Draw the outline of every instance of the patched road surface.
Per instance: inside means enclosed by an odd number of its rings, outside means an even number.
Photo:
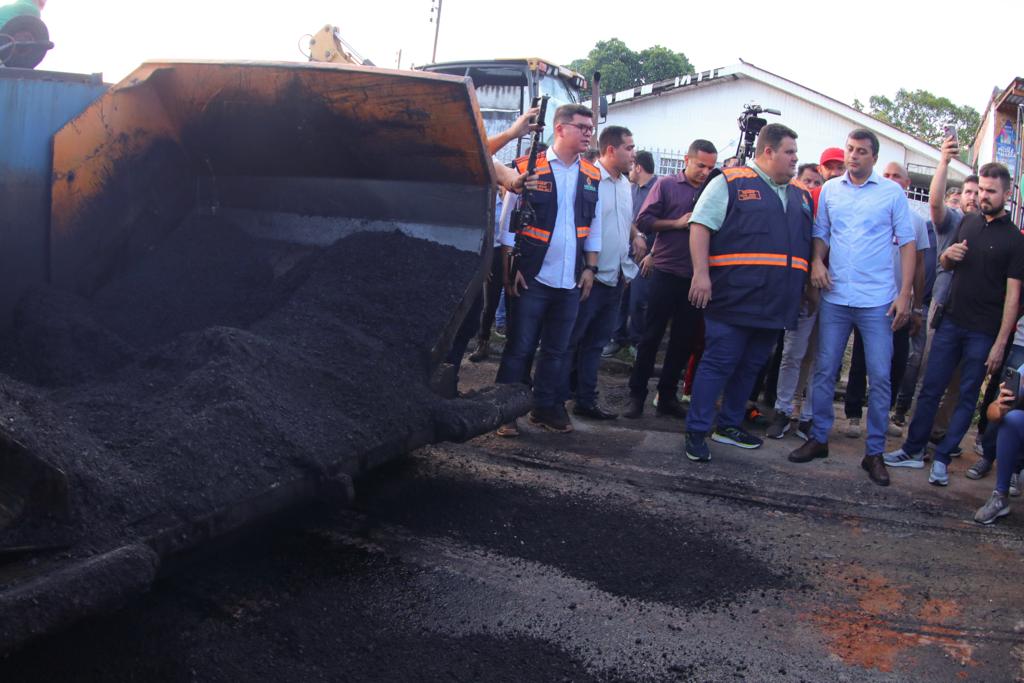
[[[697,465],[682,458],[683,423],[649,411],[641,421],[576,422],[575,434],[555,436],[524,425],[520,439],[484,436],[468,443],[427,448],[357,484],[357,505],[305,524],[277,529],[200,559],[161,581],[154,592],[113,617],[94,620],[32,646],[0,663],[0,681],[118,681],[686,681],[1024,681],[1024,501],[1013,498],[1014,512],[990,528],[970,521],[993,481],[964,479],[973,439],[965,439],[966,455],[953,465],[947,490],[927,485],[927,471],[891,471],[893,486],[876,487],[859,468],[862,442],[836,436],[829,459],[796,466],[784,458],[799,442],[791,436],[753,452],[712,444],[713,462]],[[625,406],[625,378],[605,376],[603,400],[619,410]],[[465,364],[465,385],[491,381],[495,363]]]

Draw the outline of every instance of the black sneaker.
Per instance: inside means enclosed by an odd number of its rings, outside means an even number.
[[[795,431],[796,436],[805,441],[809,440],[813,422],[809,420],[798,421],[797,429]]]
[[[790,417],[781,412],[776,412],[774,417],[766,432],[766,437],[774,439],[781,439],[790,430]]]
[[[732,445],[745,449],[754,449],[758,448],[763,444],[762,440],[737,427],[718,427],[712,434],[711,439],[715,442]]]
[[[685,442],[685,454],[688,459],[695,462],[709,462],[711,458],[711,454],[705,439],[705,434],[700,432],[687,432]]]

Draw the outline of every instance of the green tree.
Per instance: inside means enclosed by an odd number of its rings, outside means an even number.
[[[621,39],[613,38],[603,41],[598,41],[586,58],[574,60],[568,67],[579,72],[589,79],[595,70],[601,73],[601,91],[606,92],[615,92],[677,76],[695,73],[693,67],[685,55],[662,46],[656,45],[637,52],[631,50]]]
[[[980,124],[980,115],[978,111],[969,106],[958,106],[946,98],[937,96],[925,90],[909,91],[901,88],[892,99],[880,94],[869,98],[869,113],[874,116],[906,132],[916,136],[936,146],[942,145],[945,127],[951,125],[956,128],[961,147],[965,148],[974,138]]]

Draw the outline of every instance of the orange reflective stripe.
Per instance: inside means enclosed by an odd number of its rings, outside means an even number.
[[[593,180],[600,181],[601,177],[599,169],[591,163],[581,158],[580,161],[580,168],[582,173]]]
[[[726,178],[727,182],[732,182],[739,178],[757,178],[757,173],[752,168],[746,167],[735,167],[728,169],[723,169],[722,173]]]
[[[732,254],[714,255],[709,258],[709,265],[716,266],[751,265],[786,266],[790,264],[787,255],[783,254],[763,253],[736,253]]]
[[[585,238],[589,236],[590,232],[590,226],[583,226],[581,227],[577,227],[577,238]]]
[[[550,241],[551,232],[542,229],[535,226],[526,226],[520,230],[520,234],[534,238],[546,243]]]
[[[802,258],[797,257],[793,257],[792,261],[792,267],[806,272],[809,270],[809,264],[807,260]]]

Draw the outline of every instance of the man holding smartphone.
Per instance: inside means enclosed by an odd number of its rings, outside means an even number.
[[[949,382],[955,368],[960,367],[960,396],[946,434],[936,447],[929,483],[941,486],[948,485],[947,467],[952,453],[969,427],[980,388],[985,376],[1001,370],[1010,336],[1017,323],[1022,279],[1024,275],[1024,237],[1010,219],[1004,207],[1012,191],[1012,181],[1005,166],[990,162],[979,169],[979,213],[966,216],[958,229],[954,243],[940,255],[941,266],[953,274],[948,302],[935,333],[916,410],[903,447],[885,455],[886,464],[892,467],[923,468],[923,451],[931,431],[939,401]]]

